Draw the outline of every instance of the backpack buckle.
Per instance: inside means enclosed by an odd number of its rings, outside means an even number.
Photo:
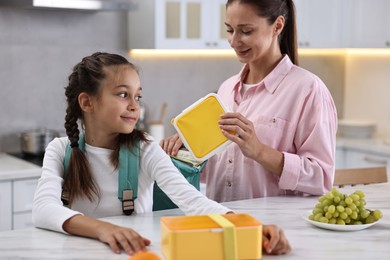
[[[134,207],[133,190],[131,189],[127,189],[122,191],[122,210],[125,215],[131,215],[134,211]]]

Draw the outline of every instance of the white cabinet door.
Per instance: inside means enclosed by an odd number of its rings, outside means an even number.
[[[194,1],[184,0],[156,0],[155,18],[156,17],[155,23],[156,29],[156,44],[158,48],[197,48],[202,45],[206,41],[207,33],[204,27],[205,22],[202,22],[207,11],[206,4],[198,0]]]
[[[298,45],[299,48],[337,48],[344,47],[343,33],[344,27],[348,19],[345,15],[345,11],[347,7],[345,1],[335,0],[329,0],[325,1],[321,0],[295,0],[297,25]]]
[[[215,0],[211,1],[206,1],[209,5],[208,9],[209,11],[205,18],[203,20],[205,23],[204,27],[207,28],[208,34],[206,43],[206,47],[211,44],[210,48],[211,47],[216,48],[224,48],[226,49],[231,48],[228,42],[227,37],[227,29],[225,24],[226,14],[226,0]]]
[[[354,0],[350,7],[352,10],[352,20],[350,29],[351,31],[351,41],[350,43],[351,47],[368,48],[381,48],[390,47],[390,0]]]
[[[32,204],[35,191],[38,182],[38,178],[36,178],[32,179],[18,180],[13,182],[13,212],[15,213],[24,212],[28,212],[32,210]]]
[[[225,48],[229,47],[226,39],[225,18],[225,0],[216,0],[212,1],[208,0],[157,0],[155,12],[156,40],[156,44],[158,48],[196,49],[203,48]]]
[[[149,0],[140,2],[138,11],[130,11],[128,15],[129,49],[146,49],[150,48],[163,49],[191,49],[214,48],[228,48],[229,45],[226,39],[225,16],[225,0],[154,0],[152,5]]]
[[[0,231],[12,230],[12,197],[11,199],[12,190],[11,188],[12,186],[10,181],[6,181],[4,182],[0,182]]]

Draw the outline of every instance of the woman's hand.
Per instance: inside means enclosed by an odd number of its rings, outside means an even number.
[[[183,144],[178,134],[177,133],[160,141],[160,145],[165,152],[169,155],[171,155],[173,156],[177,154],[180,148]]]
[[[249,120],[239,113],[226,113],[221,115],[221,119],[219,124],[223,134],[229,139],[237,144],[244,156],[256,161],[263,166],[263,167],[277,176],[281,176],[284,163],[284,157],[283,153],[264,144],[259,140],[256,134],[253,123]]]
[[[275,225],[264,225],[263,228],[263,240],[262,238],[263,248],[264,248],[266,253],[272,255],[285,254],[290,252],[292,248],[291,247],[282,229]]]
[[[243,154],[247,157],[256,160],[261,150],[262,144],[257,137],[254,127],[252,122],[239,113],[226,113],[221,115],[221,120],[218,122],[223,134],[229,139],[237,144],[240,148]]]
[[[151,241],[141,236],[131,228],[127,228],[114,225],[106,222],[102,222],[99,226],[97,232],[97,237],[100,241],[108,244],[115,253],[119,254],[122,248],[129,256],[133,254],[140,251],[146,251],[146,246],[150,245]]]

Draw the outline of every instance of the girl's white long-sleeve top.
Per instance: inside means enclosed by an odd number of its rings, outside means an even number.
[[[63,223],[76,214],[81,214],[96,218],[122,215],[122,205],[118,197],[118,170],[113,167],[109,160],[112,150],[90,146],[86,143],[85,150],[93,177],[100,191],[100,199],[96,198],[93,202],[84,197],[76,198],[69,209],[63,205],[61,198],[64,169],[63,163],[66,146],[70,143],[67,137],[55,138],[48,146],[46,150],[42,168],[42,173],[34,196],[32,213],[33,217],[33,224],[37,227],[63,232]],[[153,198],[153,185],[155,180],[159,186],[184,213],[188,215],[213,214],[223,214],[231,210],[213,201],[208,199],[191,185],[187,181],[172,163],[169,157],[153,139],[150,143],[141,142],[140,153],[140,162],[138,180],[138,195],[135,201],[135,213],[152,212]]]

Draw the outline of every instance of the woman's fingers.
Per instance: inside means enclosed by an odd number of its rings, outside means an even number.
[[[263,246],[267,253],[270,254],[285,254],[291,251],[291,247],[282,229],[281,229],[275,225],[265,225],[267,226],[263,226]]]
[[[221,120],[218,122],[222,130],[228,131],[231,135],[232,136],[236,135],[237,136],[242,138],[240,139],[246,138],[249,131],[250,130],[251,122],[239,113],[226,113],[221,115]]]

